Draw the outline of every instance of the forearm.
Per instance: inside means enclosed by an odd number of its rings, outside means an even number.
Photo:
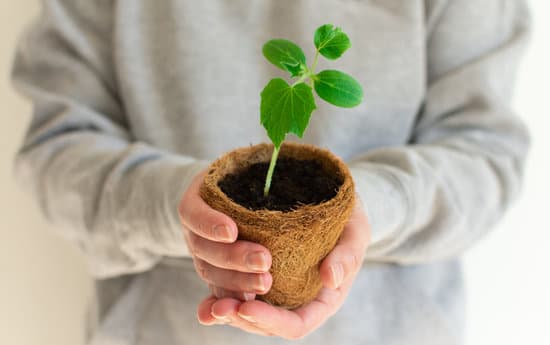
[[[524,131],[518,130],[515,138],[506,138],[515,142],[514,153],[503,147],[493,147],[494,151],[501,150],[501,154],[494,152],[481,152],[474,139],[456,138],[428,145],[412,145],[407,148],[378,150],[367,155],[360,161],[351,164],[359,193],[365,201],[373,229],[373,243],[366,254],[367,260],[415,263],[444,259],[458,255],[491,229],[518,194],[523,171],[524,155],[527,150],[529,141]]]
[[[188,256],[177,214],[177,206],[179,199],[193,176],[206,166],[206,162],[198,161],[190,157],[179,156],[160,151],[143,143],[129,141],[82,127],[60,132],[59,127],[40,130],[40,137],[30,138],[18,154],[16,164],[16,173],[20,182],[35,194],[46,217],[65,232],[67,237],[77,242],[87,257],[94,275],[100,277],[145,270],[156,263],[163,256]],[[65,115],[59,114],[55,117],[59,120]]]
[[[187,251],[177,213],[179,199],[195,173],[207,164],[192,157],[173,154],[135,140],[129,128],[124,108],[120,103],[110,55],[110,33],[108,24],[111,11],[106,2],[101,4],[91,1],[58,1],[45,1],[42,15],[20,41],[13,70],[13,78],[16,86],[34,105],[33,116],[23,143],[16,157],[16,174],[21,184],[31,190],[46,216],[83,250],[95,277],[105,277],[148,269],[164,256],[186,256]]]
[[[368,260],[414,263],[444,259],[458,255],[491,229],[518,194],[521,183],[525,158],[529,147],[529,135],[523,124],[509,108],[516,67],[528,35],[528,17],[521,2],[495,1],[476,3],[481,9],[458,2],[449,2],[433,32],[428,33],[428,82],[425,101],[408,145],[373,150],[349,162],[360,194],[365,202],[373,228],[373,242],[366,255]],[[482,11],[486,16],[487,23],[469,23],[473,11]],[[502,8],[502,14],[494,8]]]

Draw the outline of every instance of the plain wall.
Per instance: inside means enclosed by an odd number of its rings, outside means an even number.
[[[547,215],[550,169],[550,109],[549,105],[550,23],[544,16],[550,12],[550,3],[542,0],[531,0],[536,31],[519,76],[515,106],[532,130],[533,146],[529,159],[525,187],[521,198],[493,233],[484,239],[466,254],[466,271],[469,292],[467,344],[550,344],[550,337],[547,329],[550,316],[549,250],[550,226]],[[44,222],[29,197],[14,184],[11,171],[12,158],[30,118],[31,107],[13,91],[8,81],[9,71],[16,39],[22,29],[39,8],[34,0],[2,1],[0,5],[0,101],[1,108],[0,155],[0,272],[2,276],[0,287],[0,344],[13,345],[82,345],[84,315],[92,290],[83,260],[75,247],[55,235],[55,229]]]

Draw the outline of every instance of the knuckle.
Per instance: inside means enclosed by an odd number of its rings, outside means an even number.
[[[187,233],[189,234],[186,237],[188,246],[190,250],[192,255],[195,256],[197,255],[198,243],[198,237],[195,235],[191,233]]]
[[[348,264],[350,274],[355,274],[360,270],[361,264],[359,263],[361,263],[358,256],[354,254],[350,254],[346,260]]]
[[[200,219],[196,224],[196,230],[198,234],[203,235],[203,236],[207,234],[206,232],[204,230],[204,225]],[[210,234],[208,234],[208,235],[212,235]]]
[[[210,281],[208,278],[207,270],[205,266],[201,260],[194,260],[195,264],[195,268],[200,278],[205,281],[210,282]]]
[[[223,250],[218,253],[218,259],[220,265],[226,268],[241,271],[247,271],[246,260],[246,256],[247,250],[246,246],[243,246],[242,243],[237,242],[232,244],[226,244]]]
[[[227,248],[227,250],[222,251],[219,255],[220,264],[224,266],[225,267],[234,267],[235,259],[236,256],[234,247],[231,246]]]
[[[359,267],[359,263],[358,256],[354,254],[351,254],[349,259],[353,268],[357,268]]]
[[[236,269],[240,269],[247,270],[246,258],[248,251],[248,247],[240,243],[230,247],[232,249],[227,251],[226,263],[232,267]]]
[[[185,200],[185,196],[179,203],[177,207],[178,214],[180,218],[182,221],[186,219],[185,204],[186,206]]]
[[[195,232],[200,234],[204,234],[204,224],[202,224],[204,221],[204,216],[201,209],[196,202],[187,202],[181,209],[181,214],[180,216],[185,223],[189,225],[191,230]]]

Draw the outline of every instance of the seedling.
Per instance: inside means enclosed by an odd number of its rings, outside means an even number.
[[[337,60],[351,45],[348,36],[340,29],[331,24],[325,24],[317,29],[314,35],[315,55],[311,66],[307,66],[305,54],[298,45],[288,40],[282,39],[274,39],[265,43],[263,47],[263,53],[267,60],[276,66],[290,73],[291,78],[296,78],[295,82],[291,85],[281,78],[275,78],[270,80],[261,93],[261,124],[266,128],[268,136],[274,145],[274,149],[266,178],[264,190],[264,197],[269,194],[273,173],[281,145],[288,133],[292,133],[302,138],[307,127],[312,113],[317,108],[313,95],[313,88],[319,97],[331,104],[345,108],[354,107],[361,103],[363,96],[363,91],[359,83],[349,75],[336,70],[326,70],[316,73],[319,54],[330,60]]]

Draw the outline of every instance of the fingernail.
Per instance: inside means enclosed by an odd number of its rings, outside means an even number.
[[[266,284],[264,275],[260,275],[257,275],[256,281],[254,285],[254,289],[258,291],[262,291],[263,292],[266,288]]]
[[[218,323],[221,323],[226,324],[231,322],[230,318],[226,316],[222,316],[216,315],[213,313],[210,314],[216,319]]]
[[[246,257],[246,264],[247,266],[250,270],[263,272],[267,271],[268,267],[267,258],[264,252],[253,252],[249,253]]]
[[[233,239],[232,233],[230,228],[227,225],[221,224],[213,226],[213,233],[215,238],[224,241],[232,241]]]
[[[342,282],[344,275],[343,265],[340,263],[336,263],[331,266],[332,275],[333,277],[333,281],[337,289],[339,287]]]
[[[240,312],[237,312],[238,316],[247,321],[252,323],[256,323],[256,320],[252,317],[248,315],[241,314]]]
[[[207,322],[203,321],[199,319],[198,322],[202,325],[206,326],[210,326],[220,323],[216,320],[215,320]]]

